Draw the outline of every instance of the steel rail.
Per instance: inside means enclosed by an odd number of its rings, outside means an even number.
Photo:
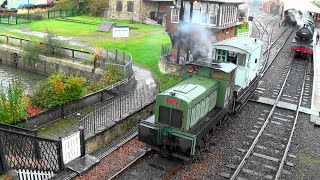
[[[284,46],[294,31],[293,29],[290,34],[286,39],[285,41],[276,53],[275,56],[276,57],[272,59],[271,62],[268,63],[268,59],[267,58],[265,65],[264,63],[262,75],[263,77],[265,73],[269,68],[278,55],[281,50]]]
[[[278,36],[276,40],[271,43],[267,48],[267,50],[266,48],[263,52],[263,56],[265,54],[272,45],[280,39],[281,36],[282,38],[282,35],[290,28],[285,29],[283,32],[282,32],[280,36]]]
[[[136,164],[146,157],[151,151],[150,147],[149,149],[148,149],[142,154],[135,159],[124,167],[119,171],[118,171],[113,175],[109,178],[108,179],[108,180],[112,180],[115,179],[126,172],[126,171],[130,169],[130,167],[134,166]]]
[[[260,30],[256,23],[253,21],[253,23],[257,29],[259,34],[258,39],[260,39]]]
[[[268,44],[267,51],[267,55],[264,62],[265,62],[263,65],[263,69],[264,69],[269,60],[271,47],[270,43],[272,35],[273,29],[274,29],[274,25],[273,24],[270,35],[268,37]],[[277,57],[277,53],[276,56],[274,57]],[[285,40],[285,42],[284,45],[286,42]],[[262,76],[264,75],[263,73]]]
[[[275,180],[278,180],[281,174],[286,158],[288,154],[292,139],[293,135],[293,134],[295,130],[296,125],[299,114],[299,108],[302,102],[304,92],[304,88],[306,79],[307,71],[307,65],[308,61],[306,61],[305,66],[304,78],[301,90],[300,99],[297,107],[296,112],[295,118],[292,130],[291,131],[290,137],[283,156],[279,167],[276,175]]]
[[[271,116],[272,116],[275,109],[276,108],[281,96],[288,78],[290,73],[293,66],[293,60],[291,60],[291,66],[287,73],[287,74],[281,88],[279,93],[268,116],[266,120],[252,144],[244,157],[234,173],[230,179],[231,180],[235,180],[235,179],[238,175],[241,170],[247,159],[250,155],[255,147],[258,141],[265,129],[270,120]]]
[[[254,16],[253,17],[260,25],[263,29],[264,31],[262,32],[263,34],[265,30],[266,32],[267,30],[267,35],[270,33],[268,32],[266,27]],[[262,37],[262,34],[260,39],[262,39],[263,35]]]

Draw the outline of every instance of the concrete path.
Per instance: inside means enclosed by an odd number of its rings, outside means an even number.
[[[152,76],[151,72],[145,69],[140,67],[137,65],[133,64],[133,70],[138,84],[143,83],[145,82],[147,85],[151,85],[155,86],[155,82],[153,77]],[[69,44],[82,47],[87,48],[93,51],[96,47],[93,46],[87,43],[81,41],[73,37],[61,36],[57,36],[57,40],[58,39],[68,42]],[[48,34],[46,33],[34,31],[30,31],[27,29],[22,30],[18,29],[2,27],[0,27],[1,30],[4,30],[21,34],[30,35],[38,37],[45,38]],[[144,53],[146,52],[141,52]]]
[[[314,110],[320,111],[320,61],[319,63],[320,57],[320,47],[319,43],[314,45],[314,50],[313,67],[314,71],[313,86],[312,99],[311,108]],[[315,36],[316,34],[316,33],[320,33],[320,30],[315,28]],[[314,42],[316,42],[315,40]]]
[[[320,57],[320,40],[318,44],[316,44],[316,37],[317,33],[320,33],[320,28],[319,30],[320,24],[320,23],[316,23],[316,27],[314,30],[314,42],[313,53],[314,51],[313,58],[313,68],[314,74],[313,81],[312,96],[311,109],[313,110],[320,111],[320,61],[319,63]],[[314,124],[320,125],[320,117],[315,116],[311,116],[310,119],[310,121],[316,123]]]

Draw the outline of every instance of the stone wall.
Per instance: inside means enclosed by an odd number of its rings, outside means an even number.
[[[139,22],[141,22],[147,18],[150,18],[150,12],[153,11],[157,11],[158,9],[158,2],[151,1],[145,0],[131,0],[131,2],[133,2],[133,12],[128,12],[128,3],[130,0],[109,0],[108,18],[122,20],[133,20]],[[118,11],[116,8],[119,1],[122,2],[122,10]]]
[[[69,74],[77,74],[85,77],[91,79],[99,79],[103,73],[103,71],[99,69],[96,69],[92,66],[81,64],[70,59],[57,58],[40,55],[40,61],[35,63],[28,62],[22,63],[21,58],[23,51],[18,48],[6,45],[0,45],[1,50],[0,51],[0,62],[9,65],[13,66],[29,71],[44,75],[49,75],[56,72],[63,72]]]
[[[183,73],[183,69],[184,65],[182,64],[176,64],[176,62],[172,61],[173,62],[168,61],[163,58],[161,58],[158,62],[158,67],[160,71],[161,72],[167,74],[171,74],[182,75]]]
[[[135,126],[142,120],[146,119],[152,115],[153,113],[154,106],[154,102],[152,102],[152,103],[135,112],[134,114],[128,115],[124,118],[105,130],[99,133],[94,136],[87,139],[85,143],[86,149],[86,153],[90,153],[110,143],[116,138],[120,136]]]

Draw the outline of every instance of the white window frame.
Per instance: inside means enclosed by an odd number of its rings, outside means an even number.
[[[171,23],[179,23],[179,17],[180,9],[171,9]],[[174,16],[176,18],[176,22],[174,18]]]
[[[210,4],[214,6],[209,6],[210,8],[209,8],[209,12],[208,17],[209,15],[208,20],[208,24],[213,25],[215,25],[215,27],[218,23],[218,15],[219,5],[217,4]],[[214,16],[215,14],[215,23],[211,23],[211,15],[210,17],[211,12]],[[214,8],[212,10],[211,7],[212,7]]]
[[[210,24],[208,23],[209,17],[209,12],[208,3],[202,2],[200,5],[201,9],[200,7],[200,23],[203,24]],[[207,17],[206,18],[206,22],[203,22],[203,18],[202,20],[204,13]]]

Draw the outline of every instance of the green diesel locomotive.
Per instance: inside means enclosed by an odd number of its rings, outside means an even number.
[[[208,61],[186,63],[184,69],[184,80],[172,87],[158,94],[154,106],[156,114],[141,122],[138,129],[139,133],[138,137],[140,141],[144,142],[153,149],[180,158],[187,158],[194,155],[196,150],[196,146],[200,143],[204,136],[232,110],[234,102],[233,97],[235,82],[235,74],[236,66],[232,63],[208,60]]]

